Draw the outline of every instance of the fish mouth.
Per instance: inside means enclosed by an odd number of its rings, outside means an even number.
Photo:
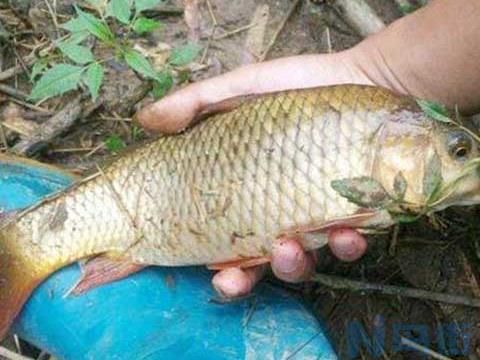
[[[435,211],[440,211],[446,209],[444,208],[459,206],[471,206],[480,205],[480,188],[479,188],[472,191],[456,196],[450,198],[435,206]]]

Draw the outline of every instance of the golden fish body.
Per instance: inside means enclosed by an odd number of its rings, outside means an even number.
[[[182,135],[161,138],[121,158],[105,169],[99,169],[96,177],[29,211],[7,229],[11,242],[22,248],[35,264],[54,266],[58,261],[64,264],[83,257],[106,252],[119,254],[139,263],[163,265],[205,264],[268,254],[272,240],[286,229],[316,224],[355,213],[359,208],[337,194],[329,184],[334,179],[372,175],[376,133],[383,122],[382,114],[393,110],[400,105],[398,99],[386,92],[371,88],[359,92],[338,87],[320,91],[295,91],[266,96],[245,102],[234,111],[212,117]],[[377,109],[365,110],[369,103],[377,104]]]
[[[4,302],[7,295],[21,303],[36,284],[56,269],[81,258],[102,254],[140,264],[173,266],[218,263],[244,258],[268,256],[273,239],[286,232],[295,232],[308,250],[326,244],[326,235],[310,236],[308,229],[317,229],[338,219],[353,219],[360,208],[337,193],[331,186],[332,180],[370,176],[381,183],[387,191],[393,192],[394,177],[401,171],[408,184],[405,199],[416,205],[425,201],[422,191],[422,179],[428,158],[435,152],[442,159],[443,179],[454,178],[461,170],[461,162],[451,156],[447,137],[451,132],[447,125],[437,123],[427,118],[412,99],[381,88],[351,85],[343,85],[315,89],[288,91],[239,100],[234,110],[213,116],[180,135],[162,137],[117,159],[109,166],[99,167],[96,175],[24,212],[0,231],[1,258],[0,275],[8,287],[20,278],[32,279],[24,290],[0,290],[0,301]],[[478,201],[479,177],[467,176],[453,195],[454,203],[472,203]],[[393,222],[384,211],[355,226],[389,225]],[[0,331],[8,325],[16,311],[0,310]],[[478,155],[478,149],[471,147],[469,156]]]

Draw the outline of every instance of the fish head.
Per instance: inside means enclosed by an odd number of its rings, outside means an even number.
[[[473,124],[462,123],[444,123],[434,122],[431,139],[434,154],[438,154],[441,166],[441,183],[434,199],[430,207],[434,210],[440,210],[449,206],[470,205],[480,204],[480,143],[478,135],[478,129],[474,128]],[[424,177],[428,176],[428,166],[425,170]]]
[[[374,157],[373,172],[375,178],[387,191],[393,199],[398,199],[398,203],[412,211],[437,211],[453,205],[471,205],[480,203],[480,152],[477,131],[471,127],[459,122],[446,120],[442,121],[430,117],[419,109],[409,109],[398,112],[383,124],[377,136],[376,152]]]

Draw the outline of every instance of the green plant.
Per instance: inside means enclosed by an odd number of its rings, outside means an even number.
[[[46,58],[41,58],[32,66],[31,79],[34,85],[29,98],[34,101],[53,97],[78,88],[82,84],[86,86],[93,100],[98,98],[104,75],[103,59],[97,59],[91,49],[85,44],[88,37],[93,37],[104,46],[112,49],[116,58],[124,62],[135,71],[154,83],[153,92],[156,97],[162,97],[172,86],[174,81],[172,70],[176,67],[183,67],[195,59],[200,51],[200,46],[193,44],[189,44],[173,49],[170,57],[161,71],[157,71],[146,57],[134,49],[130,36],[133,32],[140,36],[153,31],[162,25],[160,22],[143,16],[142,12],[156,6],[162,0],[86,0],[96,13],[92,13],[75,6],[76,16],[60,26],[67,34],[54,44],[58,52]],[[122,29],[123,37],[117,37],[112,28]]]
[[[105,146],[110,152],[114,153],[118,153],[118,152],[126,147],[125,143],[120,136],[116,134],[111,134],[104,142]]]

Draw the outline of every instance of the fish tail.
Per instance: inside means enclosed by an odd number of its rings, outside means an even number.
[[[13,322],[32,292],[37,286],[48,274],[41,274],[37,266],[33,266],[31,260],[29,261],[16,249],[12,248],[5,237],[5,233],[0,233],[0,340],[4,338]]]

